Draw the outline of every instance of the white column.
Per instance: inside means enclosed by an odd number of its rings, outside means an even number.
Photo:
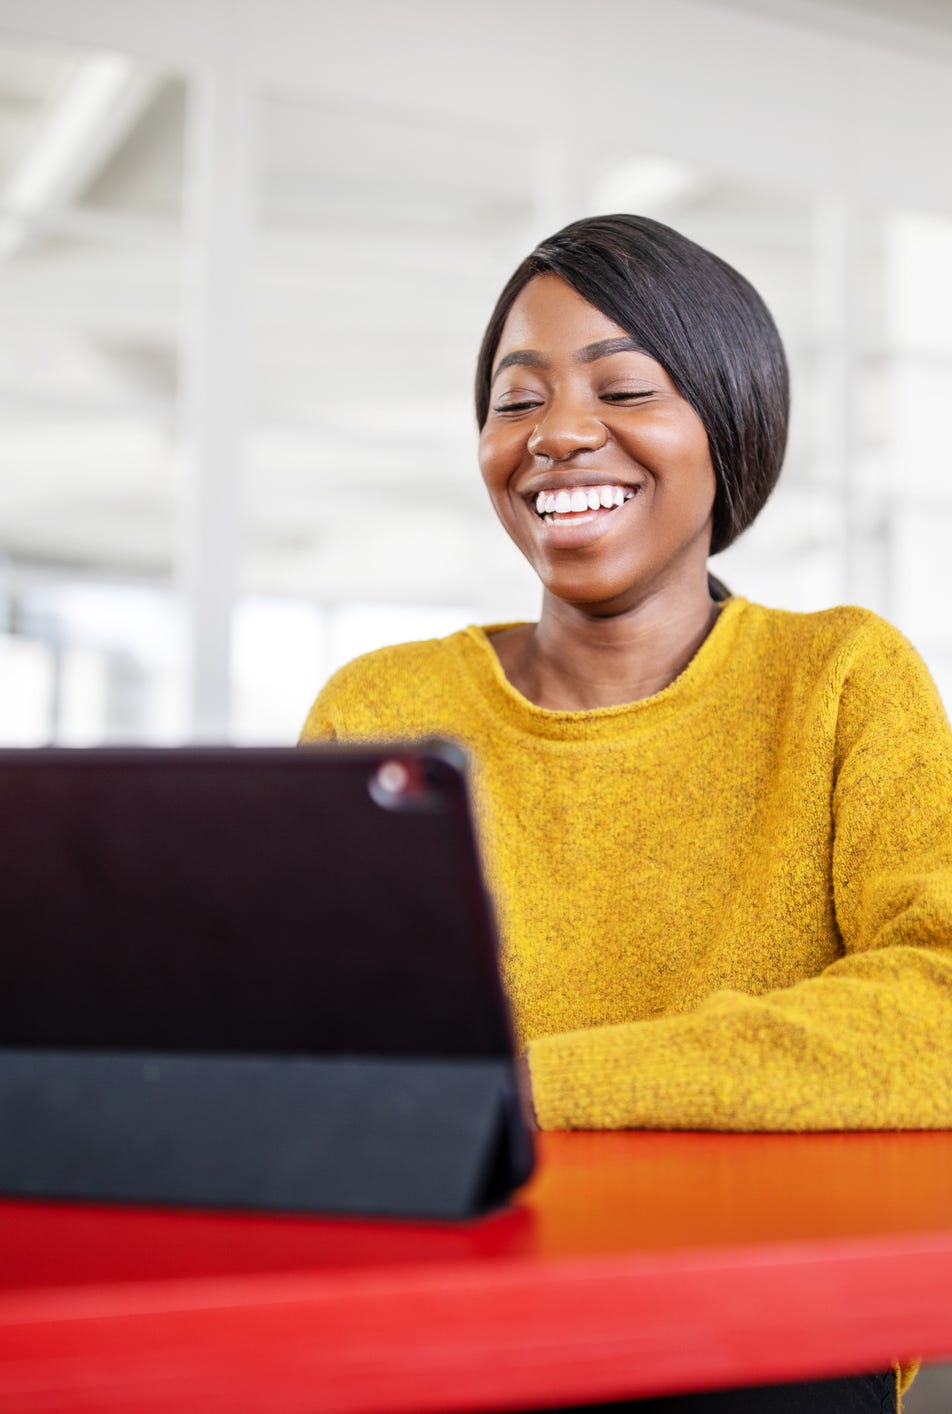
[[[185,604],[187,645],[187,738],[199,741],[225,740],[228,735],[231,687],[231,630],[239,567],[241,495],[249,432],[249,300],[252,202],[254,179],[252,98],[244,69],[242,47],[242,5],[224,0],[208,0],[212,62],[191,77],[185,160],[185,327],[182,351],[181,408],[183,450],[175,576]]]
[[[846,203],[834,197],[817,202],[814,221],[814,250],[816,356],[815,360],[816,436],[815,474],[822,488],[838,492],[842,583],[841,596],[846,603],[855,597],[856,561],[852,503],[852,480],[855,452],[853,426],[855,392],[853,375],[851,310],[851,218]]]
[[[815,367],[816,423],[816,475],[820,486],[835,491],[840,508],[841,602],[858,603],[888,614],[889,606],[889,553],[880,500],[872,487],[864,483],[862,462],[867,450],[859,420],[859,385],[865,353],[860,306],[864,258],[860,237],[858,214],[843,199],[829,198],[817,203],[814,234],[816,360]]]

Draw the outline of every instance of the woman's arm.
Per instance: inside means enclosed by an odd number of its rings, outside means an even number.
[[[317,698],[311,708],[306,719],[299,738],[300,744],[333,741],[337,735],[328,705],[328,695],[325,689]]]

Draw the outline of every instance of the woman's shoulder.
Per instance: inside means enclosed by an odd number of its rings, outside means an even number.
[[[810,612],[775,609],[748,602],[742,614],[759,671],[786,682],[792,677],[825,683],[827,691],[837,698],[846,693],[862,697],[886,688],[896,699],[940,701],[930,673],[919,653],[901,630],[874,611],[851,604]]]
[[[301,739],[308,740],[337,734],[341,731],[381,735],[402,734],[405,725],[455,693],[456,661],[465,641],[478,630],[464,629],[446,637],[412,641],[382,647],[355,657],[334,672],[317,696],[305,723]]]
[[[819,610],[803,611],[773,608],[744,600],[744,620],[764,637],[803,651],[815,651],[822,654],[837,653],[915,652],[909,641],[899,629],[871,609],[855,605],[841,605]]]
[[[352,658],[335,671],[327,683],[344,684],[352,682],[361,682],[381,676],[402,676],[412,669],[436,665],[446,658],[447,648],[459,637],[458,633],[445,638],[432,638],[402,642],[377,648]]]

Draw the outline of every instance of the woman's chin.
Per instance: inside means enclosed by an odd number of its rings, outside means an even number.
[[[656,612],[663,603],[668,613],[676,613],[697,603],[709,604],[706,563],[696,567],[683,567],[681,574],[665,574],[645,565],[640,573],[632,570],[622,574],[611,575],[540,573],[547,604],[553,609],[558,603],[590,619],[607,619],[631,613],[650,603]]]
[[[543,582],[546,598],[550,601],[555,601],[588,617],[595,618],[611,617],[628,611],[637,606],[645,595],[640,585],[630,583],[580,581],[560,578],[552,578]]]

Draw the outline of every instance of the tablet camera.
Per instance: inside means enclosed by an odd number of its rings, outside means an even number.
[[[376,781],[379,788],[384,794],[398,796],[407,790],[411,784],[411,774],[406,765],[400,761],[395,759],[383,762],[379,767],[376,774]]]
[[[440,779],[434,779],[434,773],[429,767],[431,763],[419,757],[397,758],[387,758],[379,764],[371,777],[368,788],[372,799],[380,806],[388,810],[409,811],[431,810],[438,808],[440,800]]]

